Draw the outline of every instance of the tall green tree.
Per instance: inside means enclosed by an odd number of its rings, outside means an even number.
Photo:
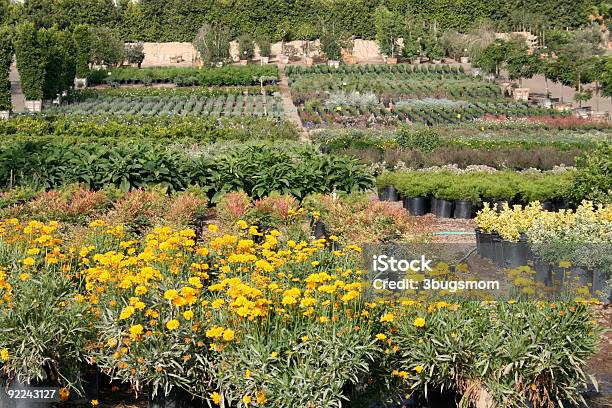
[[[7,26],[0,26],[0,110],[6,111],[12,109],[11,96],[11,91],[9,78],[10,68],[13,56],[13,30]]]
[[[16,29],[15,43],[14,41],[17,66],[20,75],[22,90],[27,100],[39,100],[43,99],[43,89],[45,81],[45,69],[47,62],[47,55],[44,49],[40,45],[38,41],[38,31],[33,22],[26,22],[19,25]]]
[[[396,13],[383,6],[379,6],[374,13],[374,23],[376,30],[376,40],[383,55],[394,57],[399,50],[398,40],[404,32],[404,27],[400,16]]]

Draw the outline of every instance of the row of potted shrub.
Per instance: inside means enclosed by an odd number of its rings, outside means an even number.
[[[565,284],[577,284],[588,287],[592,294],[596,294],[609,301],[611,287],[610,282],[606,283],[612,274],[612,205],[596,205],[588,201],[583,201],[574,211],[548,212],[537,201],[524,206],[504,206],[500,209],[494,209],[487,205],[477,213],[476,221],[478,226],[475,231],[476,235],[477,252],[481,257],[489,259],[501,267],[516,268],[528,265],[533,265],[536,280],[548,286],[560,283]]]
[[[485,171],[452,172],[447,170],[439,171],[427,171],[407,170],[409,171],[385,172],[376,179],[380,200],[391,201],[403,200],[405,208],[413,215],[419,216],[431,212],[440,217],[472,218],[482,202],[491,202],[498,203],[505,202],[526,203],[540,200],[547,211],[570,207],[569,197],[572,184],[572,171],[537,172]]]

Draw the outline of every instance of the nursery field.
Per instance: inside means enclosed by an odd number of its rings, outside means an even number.
[[[611,125],[509,100],[498,86],[448,66],[386,66],[286,67],[290,94],[281,93],[277,67],[121,69],[92,73],[88,80],[99,86],[69,93],[60,106],[0,122],[0,378],[10,388],[26,384],[60,388],[60,408],[106,407],[197,408],[209,407],[370,408],[474,406],[483,398],[500,407],[580,406],[585,397],[591,405],[597,379],[607,391],[606,305],[612,289]],[[485,277],[502,283],[499,292],[468,290],[434,292],[377,290],[365,260],[372,250],[440,248],[432,270],[405,276],[421,283],[432,280],[474,282]],[[287,105],[293,101],[306,130],[292,122]]]
[[[159,97],[151,96],[138,98],[102,97],[82,100],[78,102],[65,105],[60,108],[49,110],[52,113],[89,114],[106,113],[120,115],[197,115],[218,117],[223,116],[282,116],[282,109],[279,97],[260,95],[235,95],[231,94],[217,97],[192,97],[188,98],[174,97]]]
[[[567,115],[559,111],[511,101],[503,96],[500,86],[463,73],[462,68],[441,65],[425,66],[401,65],[390,66],[366,65],[336,69],[328,67],[292,68],[287,70],[293,98],[305,127],[391,127],[402,123],[419,124],[430,126],[469,122],[484,117],[520,118],[525,117],[554,117]]]

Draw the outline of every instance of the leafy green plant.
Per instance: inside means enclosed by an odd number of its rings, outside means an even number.
[[[254,55],[255,45],[252,38],[248,34],[244,34],[237,38],[238,44],[239,58],[242,60],[249,60],[253,59]]]
[[[430,152],[434,150],[442,144],[441,136],[439,134],[434,128],[416,128],[405,126],[397,128],[397,135],[396,139],[399,146],[405,149],[415,149],[424,152]]]
[[[9,77],[10,66],[12,62],[13,54],[13,30],[6,26],[0,26],[0,110],[12,110],[11,91]]]
[[[17,27],[14,45],[17,63],[17,68],[20,74],[22,89],[27,100],[41,100],[43,97],[43,89],[45,81],[45,66],[47,62],[45,51],[40,45],[38,41],[38,32],[34,24],[26,22]]]
[[[577,169],[574,180],[572,192],[573,197],[577,200],[588,199],[603,203],[608,203],[612,202],[612,144],[603,142],[592,152],[588,153],[584,156],[577,159]]]

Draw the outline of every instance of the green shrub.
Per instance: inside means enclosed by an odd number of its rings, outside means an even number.
[[[252,38],[248,34],[244,34],[237,38],[239,55],[241,60],[250,60],[254,58],[255,45]]]
[[[612,203],[612,143],[605,142],[599,144],[595,150],[577,159],[577,172],[576,170],[573,186],[573,197],[578,201],[583,199],[587,199],[602,203]]]
[[[45,79],[45,71],[46,59],[45,50],[39,45],[38,38],[38,31],[32,23],[25,22],[18,26],[14,43],[18,70],[20,75],[21,84],[24,95],[27,100],[41,100],[43,97],[43,90]]]
[[[438,132],[432,128],[417,128],[417,129],[406,126],[402,126],[397,131],[397,142],[399,146],[405,149],[415,149],[424,152],[430,152],[434,150],[442,144],[441,138]]]
[[[10,66],[12,62],[13,52],[13,32],[8,26],[1,26],[0,29],[0,110],[11,110],[12,108],[10,83],[9,78]]]

